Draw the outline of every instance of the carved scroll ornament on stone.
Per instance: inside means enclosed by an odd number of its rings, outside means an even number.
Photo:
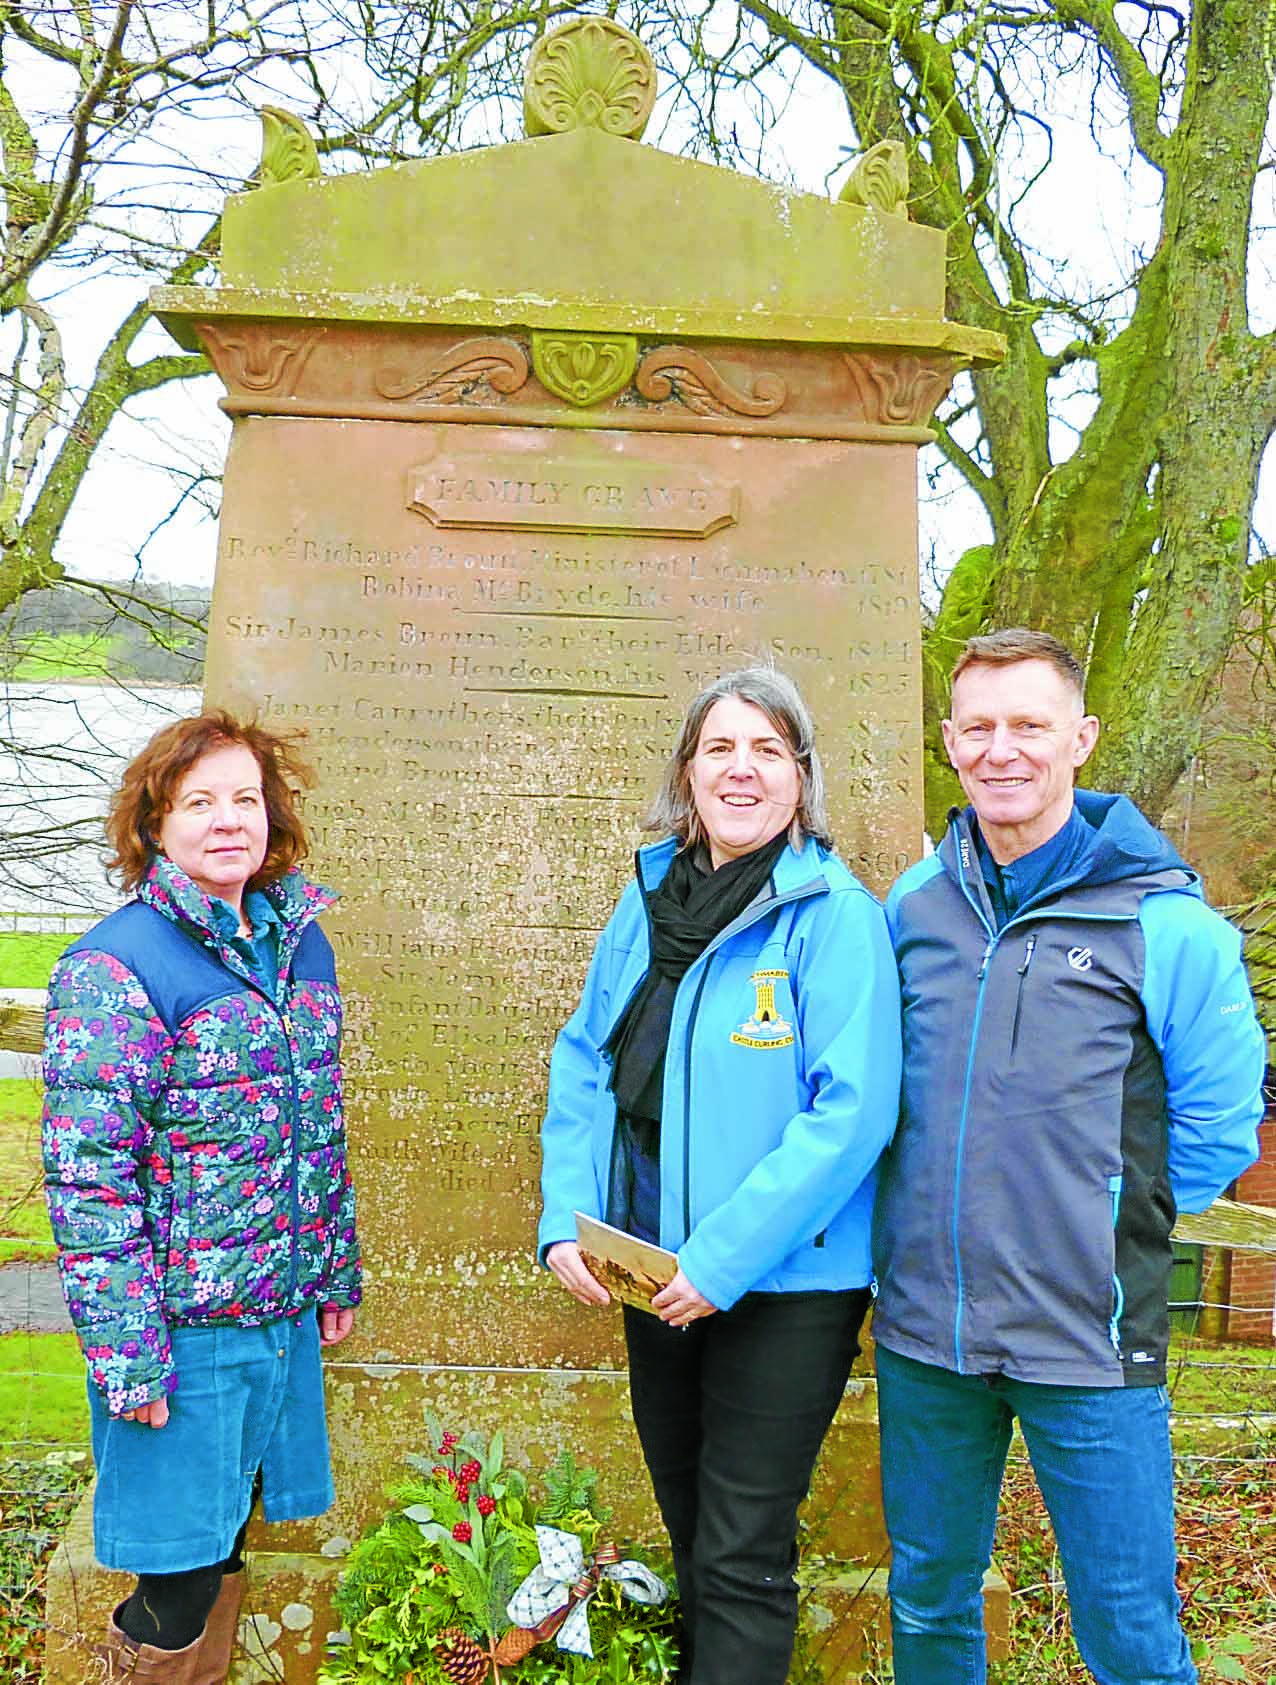
[[[284,108],[268,105],[259,109],[263,132],[263,148],[259,171],[259,183],[264,186],[298,180],[317,179],[321,174],[316,145],[303,120]]]
[[[733,415],[762,418],[774,414],[787,400],[787,385],[781,376],[764,372],[755,379],[751,392],[743,392],[730,384],[702,354],[684,347],[664,347],[646,354],[639,365],[634,381],[638,394],[650,401],[659,402],[675,397],[698,415],[721,417]]]
[[[531,137],[595,127],[612,136],[637,140],[644,131],[655,101],[656,73],[650,53],[634,34],[609,19],[596,17],[575,19],[537,42],[529,57],[524,86],[525,132]]]
[[[839,202],[861,205],[904,218],[908,216],[907,203],[909,188],[907,154],[903,144],[893,140],[884,140],[869,148],[858,160],[839,193]]]
[[[507,395],[518,391],[529,378],[530,368],[524,349],[514,340],[480,337],[464,341],[415,372],[405,376],[400,369],[382,369],[374,375],[373,384],[380,395],[390,400],[411,400],[421,403],[453,403],[459,401],[471,387],[484,382],[497,394]]]
[[[610,398],[627,386],[634,373],[637,357],[637,339],[631,335],[550,334],[534,331],[532,335],[532,361],[537,377],[546,389],[567,402],[579,407],[587,407]]]
[[[323,331],[305,326],[290,333],[234,332],[204,323],[201,331],[228,383],[258,395],[289,396],[293,394],[305,364]]]
[[[844,357],[867,421],[884,425],[925,426],[951,383],[958,365],[951,359],[927,361],[912,353],[893,355],[847,352]]]

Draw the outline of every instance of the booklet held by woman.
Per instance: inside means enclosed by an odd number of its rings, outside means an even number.
[[[605,1223],[577,1211],[575,1217],[577,1243],[585,1263],[591,1273],[616,1299],[651,1312],[651,1299],[672,1280],[678,1269],[676,1254],[636,1238]]]

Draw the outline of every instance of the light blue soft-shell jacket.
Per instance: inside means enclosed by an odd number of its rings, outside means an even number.
[[[809,838],[799,853],[787,847],[774,867],[770,888],[719,934],[683,977],[675,998],[666,1057],[661,1142],[661,1239],[697,1290],[721,1310],[747,1293],[836,1290],[865,1286],[870,1280],[870,1230],[877,1162],[896,1125],[901,1066],[899,993],[895,962],[881,906],[838,859]],[[544,1129],[540,1250],[575,1236],[574,1211],[601,1218],[606,1214],[615,1132],[615,1105],[602,1046],[649,965],[649,930],[644,896],[637,881],[628,886],[596,946],[580,1004],[553,1049]],[[637,868],[649,893],[660,883],[676,849],[674,838],[639,851]]]

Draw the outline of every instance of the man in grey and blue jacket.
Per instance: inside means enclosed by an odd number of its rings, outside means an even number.
[[[1178,1617],[1166,1374],[1170,1237],[1177,1210],[1204,1210],[1256,1156],[1264,1051],[1234,929],[1204,904],[1196,876],[1127,799],[1072,788],[1098,737],[1098,721],[1084,712],[1082,672],[1069,651],[1047,635],[1017,629],[972,639],[957,665],[944,741],[967,798],[938,850],[899,880],[886,904],[903,990],[904,1079],[898,1135],[882,1164],[873,1235],[884,1501],[892,1545],[891,1596],[896,1685],[977,1685],[986,1677],[981,1598],[1011,1427],[1017,1417],[1055,1527],[1079,1650],[1100,1685],[1188,1685],[1197,1678]]]

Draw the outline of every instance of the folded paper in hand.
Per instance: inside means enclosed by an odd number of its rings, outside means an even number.
[[[605,1223],[577,1211],[575,1217],[578,1247],[591,1274],[618,1300],[651,1312],[651,1299],[672,1280],[678,1269],[676,1254],[636,1238]]]

